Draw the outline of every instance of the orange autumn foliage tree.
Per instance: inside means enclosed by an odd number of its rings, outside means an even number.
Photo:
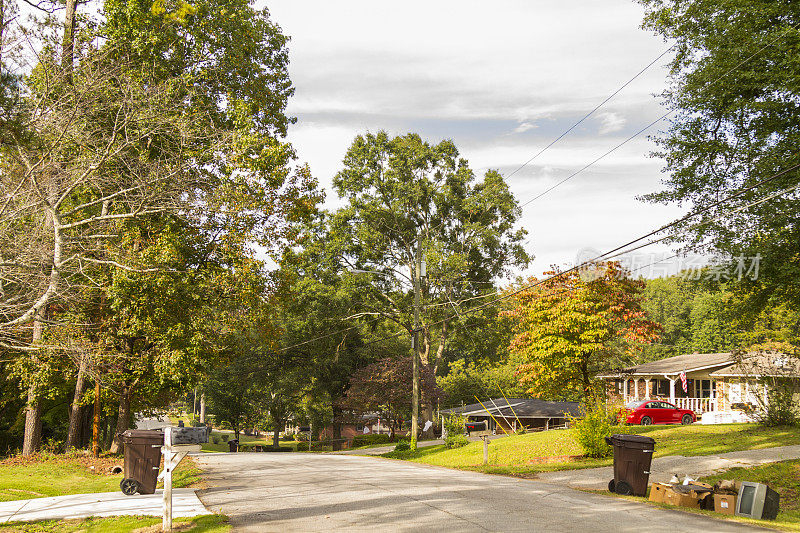
[[[510,308],[504,314],[512,319],[515,334],[510,347],[512,353],[521,363],[518,369],[519,382],[528,388],[528,393],[536,397],[563,398],[594,395],[594,374],[609,367],[613,358],[621,352],[630,354],[637,344],[649,343],[657,338],[662,327],[648,319],[640,304],[641,295],[645,285],[643,281],[631,279],[618,262],[604,262],[576,271],[544,273],[549,277],[539,284],[512,297]],[[527,284],[538,283],[532,277]]]

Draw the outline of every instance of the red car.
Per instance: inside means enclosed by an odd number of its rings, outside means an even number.
[[[629,424],[649,425],[654,424],[680,424],[687,425],[696,422],[696,414],[691,410],[681,409],[668,402],[660,400],[640,400],[631,402],[626,405],[627,416],[625,421]]]

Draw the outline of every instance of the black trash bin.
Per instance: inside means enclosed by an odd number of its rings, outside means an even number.
[[[161,448],[164,443],[164,432],[157,430],[128,430],[121,435],[124,446],[124,477],[120,484],[121,491],[128,496],[136,493],[145,494],[153,494],[156,488],[158,472],[161,458]]]
[[[239,442],[237,439],[232,439],[228,441],[229,447],[229,451],[232,452],[238,452],[238,448]]]
[[[614,448],[614,478],[609,483],[608,487],[610,491],[625,495],[645,496],[647,489],[655,442],[652,438],[639,435],[616,434],[605,438],[606,442]]]

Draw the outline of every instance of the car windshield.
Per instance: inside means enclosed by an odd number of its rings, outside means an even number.
[[[635,409],[639,407],[645,403],[647,401],[643,400],[636,400],[638,401],[633,401],[626,404],[626,408],[629,409]]]

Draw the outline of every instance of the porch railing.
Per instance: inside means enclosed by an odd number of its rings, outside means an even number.
[[[699,398],[685,397],[683,398],[675,398],[673,403],[678,407],[684,409],[689,409],[699,414],[715,410],[716,399],[712,398]],[[659,397],[652,397],[649,399],[671,401],[668,397],[663,398]],[[644,400],[644,397],[640,397],[639,400]],[[628,400],[632,399],[630,396]]]
[[[674,403],[678,407],[684,409],[689,409],[699,414],[715,410],[715,400],[712,398],[692,398],[688,397],[686,398],[676,398]]]

